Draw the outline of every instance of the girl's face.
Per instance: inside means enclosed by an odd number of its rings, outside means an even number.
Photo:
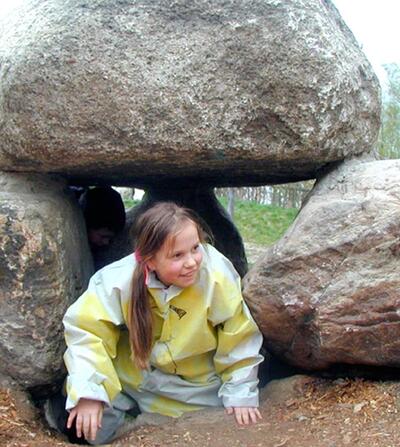
[[[184,288],[194,284],[197,278],[202,260],[202,254],[200,250],[200,240],[196,225],[190,221],[183,225],[174,238],[170,237],[166,240],[161,248],[148,262],[148,267],[155,272],[159,280],[167,286],[173,285]]]

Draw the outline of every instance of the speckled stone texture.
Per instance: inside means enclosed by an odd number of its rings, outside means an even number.
[[[349,364],[400,367],[400,160],[395,160],[364,162],[354,161],[343,163],[336,169],[322,177],[294,222],[282,239],[269,249],[244,279],[244,295],[263,334],[268,348],[280,357],[297,366],[309,369],[321,369],[337,364]]]
[[[284,182],[314,177],[319,167],[350,155],[370,151],[377,137],[380,111],[380,93],[378,81],[352,35],[329,0],[215,0],[211,1],[121,0],[28,0],[0,26],[0,170],[60,173],[76,182],[92,183],[102,181],[117,185],[186,184],[194,181],[213,186]]]
[[[12,378],[24,389],[28,388],[40,392],[38,388],[51,392],[49,385],[61,379],[64,370],[62,356],[65,348],[61,320],[67,308],[83,291],[92,272],[92,263],[88,246],[83,218],[76,204],[63,191],[64,186],[61,182],[35,175],[1,173],[0,178],[0,372]]]

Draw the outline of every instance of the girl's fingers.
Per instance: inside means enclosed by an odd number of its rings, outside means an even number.
[[[74,420],[76,416],[76,412],[73,408],[69,414],[67,421],[67,427],[69,430],[72,426]]]
[[[82,435],[82,415],[80,414],[78,414],[76,418],[76,433],[78,438],[80,438]]]
[[[97,435],[97,432],[101,424],[103,413],[103,403],[100,401],[82,398],[74,408],[70,412],[67,422],[67,427],[71,428],[75,419],[76,433],[78,438],[82,438],[82,434],[86,440],[94,441]]]
[[[259,412],[258,408],[252,407],[233,407],[235,408],[226,409],[226,414],[230,414],[234,413],[235,419],[238,425],[248,425],[253,423],[257,423],[257,419],[262,419],[261,413]]]
[[[252,423],[256,423],[258,418],[257,414],[256,409],[251,408],[250,407],[249,412],[250,419]]]
[[[253,409],[255,410],[255,412],[256,416],[260,419],[262,419],[262,416],[258,408]]]
[[[91,420],[91,418],[90,414],[86,415],[86,413],[83,418],[83,432],[85,439],[90,439]]]
[[[235,417],[236,421],[239,425],[243,425],[242,415],[241,408],[239,407],[235,407],[234,410]]]
[[[96,439],[98,428],[101,428],[102,425],[101,420],[102,422],[103,410],[103,406],[101,406],[98,412],[91,416],[91,427],[90,438],[93,442]]]
[[[249,423],[249,409],[247,408],[243,408],[241,412],[242,416],[242,418],[244,425],[248,425]]]
[[[90,426],[90,434],[87,435],[91,436],[88,438],[91,439],[93,442],[95,439],[97,434],[98,424],[98,417],[93,417],[92,415]]]
[[[229,407],[225,408],[225,410],[226,414],[231,415],[233,413],[233,409],[232,407]]]
[[[98,427],[101,428],[102,426],[102,420],[104,408],[103,405],[102,405],[100,409],[98,420]]]

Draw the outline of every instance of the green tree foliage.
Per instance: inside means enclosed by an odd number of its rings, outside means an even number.
[[[387,91],[386,88],[383,95],[382,118],[382,123],[378,143],[378,148],[380,155],[384,158],[400,158],[400,65],[392,63],[384,65],[385,70],[387,74],[388,82]]]

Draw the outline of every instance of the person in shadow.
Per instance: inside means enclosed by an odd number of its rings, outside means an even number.
[[[97,187],[91,188],[84,192],[78,200],[83,212],[86,224],[89,245],[93,256],[94,265],[96,271],[103,265],[99,265],[101,253],[108,248],[117,234],[122,231],[125,225],[126,218],[124,205],[120,194],[112,188],[108,187]]]

